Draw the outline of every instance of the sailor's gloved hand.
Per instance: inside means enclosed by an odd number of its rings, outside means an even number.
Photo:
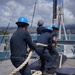
[[[29,47],[27,50],[27,52],[28,54],[31,50]]]
[[[58,46],[54,43],[53,45],[52,43],[52,47],[55,47]]]

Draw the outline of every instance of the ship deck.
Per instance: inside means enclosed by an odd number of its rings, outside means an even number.
[[[13,71],[15,68],[12,64],[10,60],[3,60],[5,61],[0,61],[0,75],[9,75],[11,71]],[[75,68],[75,59],[67,59],[64,64],[63,64],[61,68]],[[30,68],[33,69],[38,70],[40,67],[40,61],[39,63],[38,59],[34,59],[36,58],[32,59],[34,58],[30,59],[29,64],[31,65]],[[15,75],[20,75],[18,71]],[[37,64],[34,64],[35,63]],[[55,74],[54,73],[54,75],[55,75]]]

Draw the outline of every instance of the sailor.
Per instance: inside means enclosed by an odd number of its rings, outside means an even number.
[[[26,56],[27,46],[28,45],[31,50],[34,50],[35,48],[32,42],[32,40],[30,35],[28,31],[27,32],[27,28],[29,25],[28,20],[24,17],[20,17],[16,23],[18,27],[18,28],[11,38],[10,40],[10,44],[11,58],[10,56],[12,64],[17,68],[18,67],[26,60]],[[30,71],[30,69],[28,63],[20,70],[20,74],[23,75],[32,75]]]
[[[43,20],[39,20],[37,26],[38,26],[37,29],[37,34],[39,35],[43,33],[44,33],[45,26],[44,28],[43,24],[44,24]]]
[[[56,51],[57,41],[58,32],[59,28],[57,24],[54,24],[52,28],[53,28],[52,37],[53,35],[53,46],[51,50],[49,50],[50,54],[54,57],[54,63],[55,61],[54,65],[57,69],[58,65],[57,67],[58,60],[58,56],[59,56],[57,49]],[[57,62],[57,63],[56,64],[56,62]]]
[[[53,30],[51,26],[46,26],[45,32],[38,37],[37,39],[37,43],[47,44],[48,46],[48,47],[44,47],[38,46],[35,51],[36,51],[36,53],[40,56],[41,62],[41,69],[43,72],[44,73],[51,73],[51,69],[53,66],[54,60],[52,56],[50,54],[48,50],[48,48],[49,47],[52,47],[52,35],[51,34]]]

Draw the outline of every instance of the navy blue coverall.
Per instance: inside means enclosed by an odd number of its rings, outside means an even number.
[[[48,69],[52,68],[54,61],[53,57],[51,56],[47,48],[47,47],[42,47],[40,46],[35,49],[37,50],[35,50],[38,55],[39,55],[42,62],[40,63],[42,63],[41,68],[43,69],[46,68],[44,69]],[[38,43],[46,44],[50,46],[49,47],[52,47],[52,35],[48,32],[46,32],[42,34],[38,37],[37,42]],[[44,65],[45,65],[45,66],[44,67]]]
[[[55,48],[52,48],[52,51],[50,52],[53,56],[54,55],[58,56],[58,53]],[[50,34],[52,34],[52,37],[57,37],[58,36],[57,32],[54,31]],[[51,42],[54,43],[54,41]]]
[[[10,44],[11,56],[10,58],[12,63],[16,68],[20,66],[26,59],[26,57],[27,45],[31,48],[29,49],[34,49],[35,51],[35,48],[32,42],[31,37],[28,31],[26,30],[21,29],[23,28],[18,28],[17,30],[13,35],[10,40]],[[30,71],[29,65],[27,63],[26,66],[23,67],[20,71],[21,75],[32,75]]]
[[[45,32],[44,31],[45,27],[41,25],[41,27],[40,25],[37,29],[37,34],[41,34]]]
[[[58,62],[58,57],[59,55],[56,49],[52,47],[53,48],[49,50],[49,52],[54,58],[54,63],[55,61],[54,66],[56,64],[57,65],[59,61]],[[56,31],[54,31],[51,33],[52,35],[53,38],[54,36],[57,37],[58,35]],[[54,41],[51,42],[54,43]]]

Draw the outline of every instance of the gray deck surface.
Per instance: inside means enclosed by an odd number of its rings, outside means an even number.
[[[66,68],[64,67],[69,68],[75,68],[75,59],[67,59],[66,61],[62,66],[62,68]]]
[[[5,61],[0,61],[0,75],[9,75],[11,71],[13,71],[15,68],[12,64],[10,60],[3,60]],[[75,59],[67,59],[66,61],[62,66],[62,68],[75,68]],[[29,62],[29,64],[33,65],[29,68],[34,69],[35,69],[36,66],[36,70],[39,69],[40,65],[40,64],[41,63],[37,62],[37,59],[31,59]],[[16,74],[14,75],[21,75],[18,73]],[[39,65],[38,66],[38,64],[39,64]]]

